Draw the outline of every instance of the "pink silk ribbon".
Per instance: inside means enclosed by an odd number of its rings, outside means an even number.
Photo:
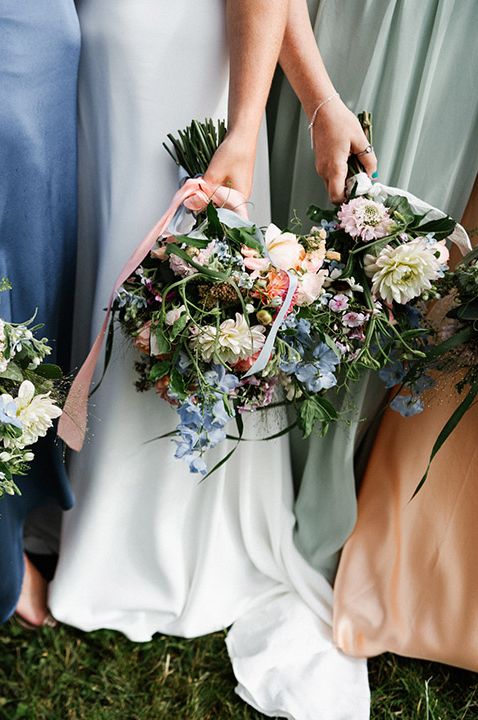
[[[71,449],[79,452],[83,446],[87,425],[89,392],[110,319],[112,306],[117,292],[121,286],[142,262],[154,246],[157,240],[164,235],[177,210],[182,204],[189,209],[198,212],[204,209],[211,200],[217,206],[232,209],[245,219],[248,217],[246,199],[239,191],[222,186],[214,187],[201,177],[187,180],[174,196],[169,208],[135,250],[121,271],[112,290],[103,324],[85,361],[77,374],[68,394],[58,426],[58,434]]]

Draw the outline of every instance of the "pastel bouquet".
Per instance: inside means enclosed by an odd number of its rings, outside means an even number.
[[[44,362],[51,350],[46,339],[37,337],[41,325],[33,325],[34,318],[22,324],[9,323],[0,318],[0,497],[4,495],[21,494],[15,482],[15,477],[26,473],[34,456],[32,449],[39,438],[45,436],[54,421],[61,413],[57,383],[61,376],[61,371],[57,366]],[[9,284],[3,279],[0,290],[5,291],[9,290]]]
[[[242,413],[286,404],[295,405],[298,426],[306,437],[317,427],[323,432],[339,417],[330,396],[332,388],[349,386],[365,368],[392,373],[396,364],[423,357],[426,329],[420,325],[420,304],[439,294],[438,285],[447,268],[448,254],[445,239],[461,236],[453,219],[403,192],[370,182],[368,176],[351,168],[347,201],[331,212],[312,207],[309,214],[315,224],[309,232],[284,230],[272,225],[262,229],[246,219],[243,207],[224,207],[224,193],[219,201],[214,190],[199,203],[184,204],[143,261],[119,288],[113,304],[113,316],[139,352],[136,386],[141,391],[152,389],[178,410],[178,426],[170,434],[177,446],[176,457],[188,460],[191,471],[206,475],[205,451],[226,440],[228,422],[234,417],[237,425],[236,441],[242,440]],[[188,177],[204,172],[225,131],[223,123],[217,127],[209,121],[193,124],[173,140],[173,156]]]

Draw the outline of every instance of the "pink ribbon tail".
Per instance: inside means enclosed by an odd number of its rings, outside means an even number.
[[[201,177],[187,180],[174,196],[170,207],[135,250],[121,271],[115,283],[110,296],[106,313],[102,326],[86,359],[75,378],[68,394],[58,426],[58,435],[73,450],[80,451],[83,445],[87,427],[89,392],[110,319],[112,306],[118,290],[144,260],[156,242],[167,230],[169,224],[182,203],[194,205],[196,211],[202,208],[211,200],[218,206],[234,210],[247,220],[247,212],[246,199],[239,191],[221,186],[215,188]]]

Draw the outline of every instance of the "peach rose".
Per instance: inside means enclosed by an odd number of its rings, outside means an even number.
[[[134,342],[134,346],[141,352],[148,355],[150,354],[151,326],[151,321],[149,321],[143,325],[136,336]]]
[[[290,232],[282,233],[280,229],[274,224],[270,224],[267,229],[265,235],[265,241],[267,250],[272,264],[277,268],[284,270],[297,269],[305,256],[305,249],[299,242],[297,236]]]
[[[317,273],[308,272],[301,276],[299,280],[297,295],[297,305],[309,305],[316,301],[322,292],[324,281],[327,275],[327,271],[321,271]]]

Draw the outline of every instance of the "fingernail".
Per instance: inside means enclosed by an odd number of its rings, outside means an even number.
[[[376,171],[370,176],[374,179],[378,178],[379,174],[378,171]]]

